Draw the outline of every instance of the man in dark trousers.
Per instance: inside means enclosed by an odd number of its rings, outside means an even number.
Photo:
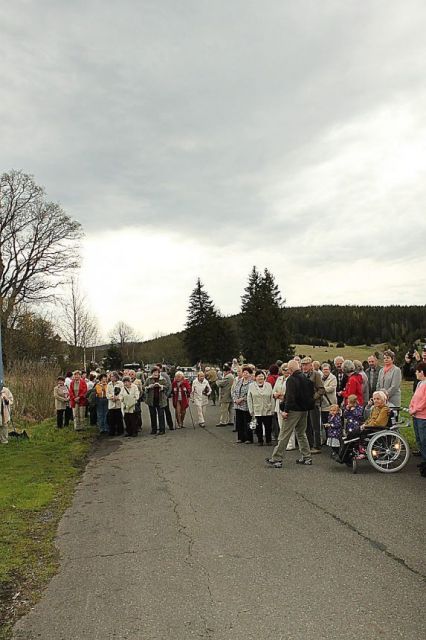
[[[331,372],[336,376],[337,382],[336,392],[337,396],[337,402],[340,407],[343,401],[343,397],[338,394],[345,389],[348,378],[348,376],[344,373],[343,368],[343,363],[345,359],[341,356],[337,356],[334,360],[334,367]]]
[[[173,418],[170,410],[169,403],[169,399],[171,396],[172,390],[172,386],[171,379],[169,375],[165,370],[161,363],[157,363],[156,366],[159,370],[162,377],[166,380],[167,384],[166,392],[167,398],[167,403],[164,409],[165,419],[167,423],[169,430],[174,430],[173,422]]]
[[[313,369],[312,359],[310,357],[306,357],[301,360],[302,372],[314,384],[314,406],[308,413],[308,420],[307,435],[311,450],[311,454],[317,454],[321,453],[321,448],[322,444],[321,439],[321,416],[320,411],[321,399],[325,392],[324,386],[320,372]]]
[[[369,366],[366,368],[365,372],[367,376],[368,380],[369,394],[369,398],[371,399],[374,391],[376,391],[378,377],[380,371],[382,367],[379,366],[377,357],[374,355],[370,355],[367,360]]]
[[[282,414],[283,418],[283,422],[278,439],[278,443],[274,449],[271,457],[266,459],[267,464],[276,468],[281,468],[283,457],[287,446],[294,429],[296,434],[299,447],[302,457],[296,460],[296,464],[311,465],[312,463],[311,453],[308,440],[306,435],[308,412],[313,406],[313,399],[314,389],[313,384],[300,370],[300,365],[298,361],[294,360],[290,360],[287,366],[290,374],[286,382],[286,390],[283,410]]]

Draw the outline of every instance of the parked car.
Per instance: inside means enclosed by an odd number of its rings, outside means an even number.
[[[179,367],[176,369],[182,371],[186,379],[191,383],[197,376],[197,369],[194,367]]]

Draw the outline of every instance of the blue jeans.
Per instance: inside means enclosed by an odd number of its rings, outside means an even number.
[[[97,425],[101,433],[109,432],[109,430],[107,422],[108,400],[107,398],[96,398]]]
[[[413,417],[414,430],[417,444],[422,458],[422,462],[426,464],[426,419]]]

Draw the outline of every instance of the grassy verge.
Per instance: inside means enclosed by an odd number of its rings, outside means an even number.
[[[409,424],[410,426],[405,428],[401,428],[401,433],[405,436],[409,443],[411,449],[418,449],[415,441],[414,430],[412,424],[412,419],[409,413],[403,408],[408,409],[409,404],[413,394],[413,381],[403,381],[401,385],[401,403],[402,409],[400,418]]]
[[[54,545],[54,540],[59,520],[65,509],[69,506],[75,486],[84,468],[88,452],[96,434],[94,429],[76,433],[71,428],[56,430],[53,420],[47,420],[28,429],[30,441],[10,439],[9,444],[0,446],[0,640],[8,640],[14,621],[36,602],[43,588],[55,573],[58,565],[58,555]]]

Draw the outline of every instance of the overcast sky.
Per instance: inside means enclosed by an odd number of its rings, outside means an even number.
[[[271,269],[289,306],[316,304],[424,304],[426,287],[426,81],[426,6],[423,0],[127,0],[116,2],[102,0],[18,0],[0,3],[0,170],[21,169],[29,173],[85,228],[81,280],[105,336],[118,319],[127,321],[145,338],[183,328],[189,294],[199,275],[218,308],[225,314],[238,313],[241,295],[252,265]]]

